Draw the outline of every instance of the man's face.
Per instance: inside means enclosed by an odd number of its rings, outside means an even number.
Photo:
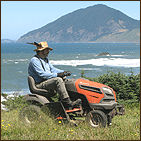
[[[47,57],[50,51],[49,49],[44,49],[42,52],[43,56],[44,54],[46,58]]]

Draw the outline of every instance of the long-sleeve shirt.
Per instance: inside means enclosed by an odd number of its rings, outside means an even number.
[[[57,73],[65,72],[63,71],[65,70],[61,70],[54,67],[52,66],[54,65],[50,64],[47,58],[44,59],[40,58],[37,54],[36,56],[38,57],[33,56],[35,57],[31,58],[31,60],[29,64],[28,70],[28,74],[34,78],[35,82],[35,83],[39,83],[45,80],[47,80],[51,78],[57,77]],[[42,62],[42,64],[40,63]],[[41,59],[41,62],[40,61]]]

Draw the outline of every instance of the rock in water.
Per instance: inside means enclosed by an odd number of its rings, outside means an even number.
[[[107,52],[103,52],[98,55],[99,56],[112,56]]]

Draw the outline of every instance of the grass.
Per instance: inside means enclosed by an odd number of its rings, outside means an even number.
[[[47,116],[46,115],[46,120],[43,122],[36,123],[36,124],[29,127],[20,122],[19,115],[20,109],[15,109],[8,112],[9,111],[1,111],[1,140],[140,140],[140,105],[134,107],[134,106],[129,107],[125,106],[126,112],[126,114],[122,116],[116,116],[114,117],[112,122],[112,126],[111,126],[104,128],[92,128],[90,127],[84,122],[78,125],[77,127],[68,125],[69,124],[62,124],[61,121],[57,121]]]

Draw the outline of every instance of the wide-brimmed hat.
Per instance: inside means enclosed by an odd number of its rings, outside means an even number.
[[[50,48],[47,43],[48,42],[42,42],[38,43],[34,42],[35,43],[29,43],[27,44],[32,44],[38,48],[32,51],[41,51],[48,48],[48,49],[52,51],[53,49],[54,48]]]

